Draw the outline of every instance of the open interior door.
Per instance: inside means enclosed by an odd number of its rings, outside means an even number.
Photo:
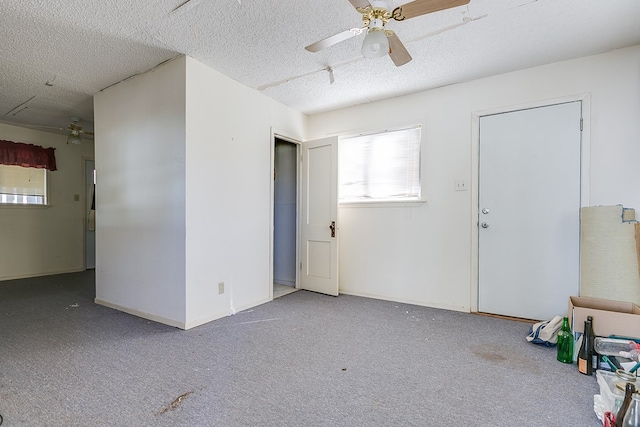
[[[336,296],[338,295],[338,235],[337,212],[337,137],[302,143],[302,149],[301,234],[301,264],[300,287],[303,289]]]

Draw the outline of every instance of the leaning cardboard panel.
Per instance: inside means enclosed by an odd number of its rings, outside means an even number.
[[[593,298],[573,296],[569,298],[569,306],[568,315],[573,332],[578,332],[582,333],[584,330],[584,322],[588,316],[592,316],[594,333],[599,336],[617,335],[636,338],[640,338],[640,307],[632,303]]]
[[[580,296],[632,302],[640,305],[640,279],[639,258],[640,244],[637,240],[638,229],[634,209],[625,209],[622,205],[585,207],[581,209],[580,270]]]
[[[635,239],[636,243],[637,261],[638,265],[639,275],[640,277],[640,223],[635,223]]]

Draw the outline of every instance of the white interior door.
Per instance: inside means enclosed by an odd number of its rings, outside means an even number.
[[[484,312],[533,319],[550,319],[554,316],[566,314],[568,297],[579,292],[579,237],[581,121],[581,101],[480,117],[479,165],[478,310]]]
[[[302,144],[301,239],[301,264],[300,287],[304,289],[336,296],[338,295],[338,241],[337,208],[337,137],[307,142]]]

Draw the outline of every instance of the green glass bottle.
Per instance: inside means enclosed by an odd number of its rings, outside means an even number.
[[[564,317],[562,323],[561,328],[557,336],[557,360],[563,363],[573,363],[573,356],[574,340],[569,326],[568,317]]]

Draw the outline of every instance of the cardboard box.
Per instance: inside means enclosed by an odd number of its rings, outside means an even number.
[[[588,316],[592,316],[594,333],[597,336],[603,336],[616,335],[636,338],[640,338],[640,307],[632,303],[615,301],[588,297],[581,297],[571,296],[569,300],[568,316],[572,331],[581,333],[584,332],[584,322]]]

